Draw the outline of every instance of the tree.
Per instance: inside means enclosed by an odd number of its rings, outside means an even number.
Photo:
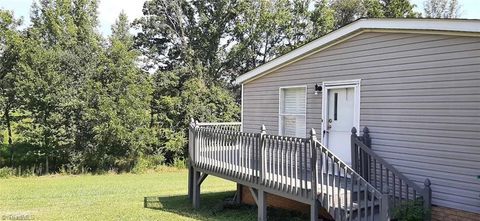
[[[378,17],[397,18],[403,18],[418,17],[421,15],[414,12],[413,9],[415,5],[411,4],[408,0],[331,0],[331,8],[335,11],[336,27],[339,28],[354,21],[359,18],[364,17],[369,17],[374,18]]]
[[[136,37],[136,45],[143,55],[148,58],[145,68],[152,70],[152,64],[159,64],[154,68],[153,80],[154,92],[150,107],[150,127],[156,131],[159,142],[155,149],[165,155],[167,162],[173,162],[173,159],[184,157],[186,145],[186,130],[191,117],[201,120],[215,119],[219,121],[235,120],[229,115],[220,114],[216,111],[205,110],[205,108],[218,109],[234,113],[233,116],[238,117],[239,108],[232,96],[225,88],[231,79],[226,73],[229,64],[226,60],[228,50],[233,40],[229,35],[238,10],[238,2],[229,0],[215,1],[198,0],[194,1],[176,1],[152,0],[146,2],[144,6],[144,16],[133,23],[140,31]],[[211,94],[209,88],[227,96]],[[196,87],[186,87],[196,81]],[[202,112],[188,111],[190,110],[203,110]],[[193,96],[191,101],[189,95]]]
[[[221,78],[224,65],[222,58],[226,53],[226,49],[229,45],[220,41],[227,36],[227,32],[230,27],[232,20],[236,17],[235,13],[236,1],[229,0],[215,1],[200,0],[192,1],[181,0],[181,1],[153,0],[146,2],[144,6],[144,17],[137,19],[134,23],[137,28],[141,30],[136,37],[137,46],[148,59],[146,68],[151,68],[169,71],[179,67],[185,67],[190,66],[195,63],[207,67],[207,71],[203,77],[207,78],[211,81]],[[196,73],[190,73],[190,75],[196,75]]]
[[[334,10],[335,14],[334,13],[336,24],[336,28],[339,28],[348,24],[354,21],[359,18],[363,17],[365,13],[365,9],[362,0],[333,0],[331,3],[331,8]]]
[[[93,170],[115,168],[125,171],[131,169],[138,158],[144,154],[154,141],[154,135],[149,127],[149,108],[152,90],[150,79],[147,73],[141,71],[137,66],[139,54],[133,47],[133,36],[129,33],[130,27],[126,14],[122,12],[116,22],[112,27],[112,34],[109,38],[109,45],[106,49],[106,56],[103,62],[104,69],[87,80],[87,106],[83,120],[92,126],[91,130],[92,136],[84,150],[86,160],[85,165]]]
[[[19,96],[19,87],[18,82],[21,78],[19,73],[20,65],[20,58],[23,52],[23,37],[21,33],[17,28],[21,24],[21,20],[16,19],[12,12],[0,9],[0,116],[2,116],[0,120],[0,125],[5,126],[7,131],[6,136],[6,140],[8,144],[7,148],[9,161],[5,161],[12,165],[13,165],[14,153],[15,149],[13,145],[14,141],[13,129],[16,121],[18,120],[18,115],[22,112],[21,107],[21,100]],[[2,135],[1,144],[4,142]],[[3,136],[3,129],[0,130]]]
[[[312,33],[310,39],[318,38],[331,32],[334,28],[335,23],[334,12],[328,5],[328,1],[326,0],[317,0],[314,5],[314,9],[310,16],[310,20],[312,21]]]
[[[457,18],[461,16],[461,6],[458,1],[459,0],[425,0],[423,4],[424,8],[425,16],[429,18]]]
[[[11,146],[13,142],[12,133],[12,112],[21,106],[20,105],[18,95],[17,81],[19,80],[18,72],[19,66],[19,58],[23,49],[22,44],[22,37],[20,33],[17,29],[21,22],[20,20],[15,19],[12,12],[0,9],[0,106],[3,116],[2,121],[6,125],[7,131],[7,136],[8,144]]]
[[[53,157],[54,166],[68,162],[69,154],[74,147],[78,149],[83,148],[86,133],[83,118],[85,99],[85,80],[102,68],[100,64],[102,53],[99,35],[95,32],[96,24],[96,13],[97,2],[93,0],[66,0],[62,1],[48,0],[43,0],[33,5],[31,18],[32,24],[27,30],[27,44],[25,44],[26,52],[22,59],[22,79],[21,84],[25,107],[28,111],[31,123],[22,127],[26,142],[38,146],[41,150],[39,154],[45,157],[45,164],[48,173],[49,165],[49,159]]]
[[[409,0],[381,0],[381,4],[383,5],[384,12],[384,16],[388,18],[408,18],[419,17],[420,15],[419,13],[415,13],[412,9],[416,6],[412,4],[411,4]]]
[[[56,50],[52,49],[46,49],[39,46],[39,42],[30,40],[27,47],[22,73],[22,78],[20,82],[22,95],[26,108],[30,114],[28,117],[32,119],[31,124],[23,126],[24,141],[41,148],[41,155],[45,156],[45,162],[47,173],[49,168],[49,158],[54,157],[58,159],[65,158],[66,149],[73,141],[74,135],[72,129],[68,123],[70,114],[68,110],[71,97],[70,89],[65,83],[69,79],[58,68],[58,60],[60,60],[63,54]]]
[[[311,40],[322,36],[333,30],[334,24],[333,10],[330,9],[326,0],[320,0],[312,2],[307,0],[286,1],[247,0],[240,3],[237,11],[238,15],[233,26],[232,37],[236,43],[228,53],[227,61],[229,65],[227,70],[232,79],[256,67],[265,63],[302,45]]]

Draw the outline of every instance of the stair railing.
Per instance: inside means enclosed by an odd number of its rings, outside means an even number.
[[[428,178],[425,180],[423,188],[412,181],[405,176],[394,167],[373,151],[370,147],[371,142],[370,140],[369,129],[365,126],[362,136],[357,136],[357,132],[356,127],[352,128],[351,142],[352,168],[366,180],[375,188],[379,190],[384,194],[388,193],[391,195],[392,203],[392,209],[407,201],[418,200],[422,201],[424,209],[425,219],[430,220],[429,215],[431,208],[431,194],[430,181]]]
[[[366,180],[351,167],[343,161],[316,139],[316,136],[312,136],[313,141],[317,154],[317,167],[316,177],[318,189],[318,198],[322,206],[327,209],[332,218],[336,220],[389,220],[390,214],[390,201],[388,193],[383,193],[377,189]],[[316,133],[312,128],[312,134]]]

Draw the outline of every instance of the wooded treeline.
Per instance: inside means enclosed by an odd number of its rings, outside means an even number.
[[[0,10],[0,112],[3,144],[0,149],[0,167],[42,167],[54,172],[64,168],[72,173],[93,172],[110,170],[129,171],[137,167],[149,167],[153,165],[180,163],[186,157],[187,127],[191,117],[206,122],[239,121],[239,87],[232,83],[234,78],[272,59],[361,17],[419,17],[408,0],[274,0],[212,0],[150,0],[145,3],[142,18],[130,22],[125,14],[120,14],[110,36],[105,37],[98,33],[98,0],[42,0],[32,6],[31,25],[20,30],[21,22],[10,11]],[[132,36],[132,27],[136,34]]]

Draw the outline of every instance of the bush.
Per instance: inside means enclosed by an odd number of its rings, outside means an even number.
[[[35,176],[35,169],[33,166],[32,168],[28,167],[26,168],[21,171],[21,175],[22,177],[26,177]]]
[[[424,217],[428,211],[424,211],[423,204],[422,200],[416,200],[412,201],[402,202],[399,206],[394,209],[393,214],[394,220],[401,221],[422,221]]]
[[[14,176],[15,176],[15,171],[16,173],[15,169],[7,167],[2,167],[4,168],[0,168],[0,178],[8,178]]]
[[[185,169],[187,168],[186,161],[182,159],[175,159],[173,165],[175,168],[180,169]]]
[[[149,170],[154,170],[157,166],[162,165],[165,163],[165,158],[163,155],[159,154],[155,154],[155,155],[144,156],[139,158],[131,171],[133,173],[139,174],[144,173]]]
[[[69,154],[69,162],[66,164],[61,166],[60,170],[60,174],[71,175],[83,174],[87,173],[88,169],[85,165],[85,156],[86,155],[81,152],[77,151],[71,151]]]

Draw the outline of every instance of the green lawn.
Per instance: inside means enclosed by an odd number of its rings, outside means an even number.
[[[222,209],[222,201],[234,195],[235,184],[215,177],[208,177],[202,185],[201,209],[193,210],[187,198],[187,170],[174,170],[172,171],[138,175],[132,174],[109,175],[52,176],[0,179],[0,220],[10,217],[24,215],[35,220],[256,220],[256,208],[247,206]],[[160,203],[152,203],[150,208],[143,208],[144,197],[156,197]]]

